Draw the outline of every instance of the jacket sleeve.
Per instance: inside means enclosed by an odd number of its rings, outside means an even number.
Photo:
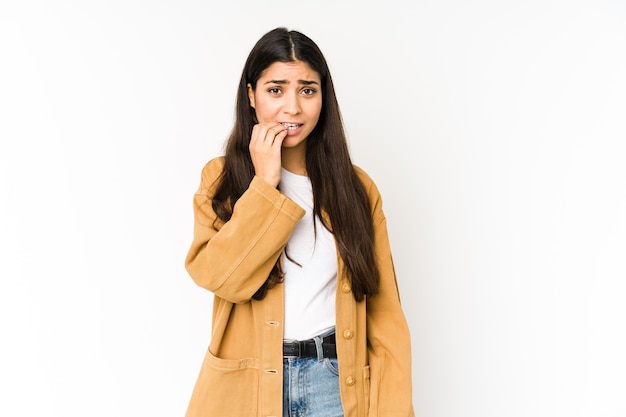
[[[414,416],[412,399],[411,350],[409,329],[402,309],[400,299],[387,231],[386,219],[382,210],[382,200],[375,186],[372,182],[368,192],[371,196],[374,224],[375,251],[380,275],[379,293],[367,299],[367,331],[372,390],[376,398],[371,398],[369,416],[386,416],[409,417]]]
[[[254,177],[248,188],[235,204],[231,219],[225,223],[215,221],[217,217],[212,208],[211,200],[223,169],[223,158],[210,161],[203,169],[201,183],[194,197],[194,231],[193,240],[185,261],[185,267],[196,284],[212,292],[219,297],[234,303],[248,302],[265,281],[287,242],[295,225],[304,214],[304,210],[273,187],[258,177]]]

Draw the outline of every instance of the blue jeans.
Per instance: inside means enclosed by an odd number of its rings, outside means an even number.
[[[344,417],[340,396],[337,358],[322,358],[321,339],[334,331],[331,331],[315,337],[317,347],[318,357],[304,358],[284,358],[283,391],[283,417]]]

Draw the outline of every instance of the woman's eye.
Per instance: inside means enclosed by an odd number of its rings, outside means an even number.
[[[281,92],[279,88],[270,88],[268,91],[272,94],[279,94]]]
[[[313,95],[316,91],[315,89],[311,88],[306,88],[302,90],[302,93],[305,95]]]

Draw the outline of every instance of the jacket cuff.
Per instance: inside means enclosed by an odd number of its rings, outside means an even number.
[[[297,221],[301,219],[306,214],[305,210],[279,191],[279,190],[268,183],[260,177],[254,176],[250,184],[249,189],[254,191],[271,202],[285,214]]]

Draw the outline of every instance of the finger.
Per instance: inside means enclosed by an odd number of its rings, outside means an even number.
[[[283,129],[278,132],[274,137],[274,139],[272,143],[273,146],[278,146],[278,147],[282,146],[282,143],[287,136],[287,130],[283,128]]]
[[[263,150],[267,130],[267,126],[258,124],[253,127],[249,147],[249,150],[259,152]]]
[[[287,132],[285,128],[280,123],[275,126],[269,128],[266,134],[266,140],[270,143],[268,144],[274,145],[277,140],[280,144],[286,136]]]
[[[278,132],[278,130],[283,129],[282,125],[275,123],[261,123],[254,126],[251,137],[251,142],[256,142],[254,143],[260,145],[265,144],[265,142],[269,140],[269,146],[273,142],[274,138]],[[273,131],[272,129],[277,129]]]
[[[251,144],[253,143],[257,144],[260,142],[262,143],[265,137],[267,128],[265,125],[260,124],[256,124],[253,128],[251,136]]]

